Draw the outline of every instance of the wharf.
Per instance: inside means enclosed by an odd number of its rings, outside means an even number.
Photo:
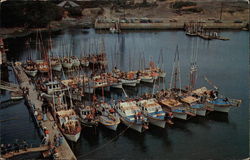
[[[35,152],[47,151],[49,148],[49,146],[39,146],[41,147],[31,148],[27,148],[27,150],[19,150],[19,152],[13,152],[2,155],[4,156],[2,157],[8,159],[13,157],[16,156],[28,153]]]
[[[156,29],[163,30],[173,29],[175,30],[184,29],[185,27],[185,23],[189,23],[183,21],[169,22],[169,20],[163,19],[158,19],[156,20],[152,19],[150,20],[154,22],[141,23],[138,21],[134,21],[133,23],[129,22],[126,23],[118,22],[119,24],[119,29],[124,30],[141,30],[139,29],[146,30]],[[246,27],[248,22],[236,23],[232,21],[223,21],[219,23],[217,23],[210,21],[203,21],[205,22],[200,22],[202,23],[204,28],[207,29],[242,29]],[[98,18],[95,22],[95,29],[105,29],[109,30],[111,27],[115,27],[117,22],[115,21],[110,21],[98,20]],[[153,21],[158,21],[157,23]]]
[[[16,76],[18,80],[20,87],[27,87],[29,91],[29,94],[26,96],[25,97],[29,104],[32,104],[35,109],[39,112],[43,111],[42,110],[42,106],[43,102],[39,100],[38,99],[38,93],[34,85],[29,83],[30,80],[23,70],[21,66],[17,64],[18,65],[13,65],[13,69]],[[58,135],[60,133],[62,134],[59,129],[58,127],[54,127],[55,122],[54,119],[50,113],[48,111],[47,115],[48,119],[47,121],[41,121],[41,124],[42,128],[46,127],[49,131],[49,138],[51,143],[53,144],[54,142],[54,135]],[[70,147],[65,138],[63,140],[62,146],[61,144],[58,148],[57,146],[58,155],[58,159],[76,160],[76,158],[73,152]],[[28,106],[31,107],[33,106]]]

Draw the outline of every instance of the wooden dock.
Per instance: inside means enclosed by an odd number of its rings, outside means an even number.
[[[38,93],[34,85],[29,83],[29,78],[25,73],[20,65],[16,64],[18,65],[13,65],[13,69],[16,76],[19,82],[20,87],[27,87],[29,91],[29,95],[25,96],[26,100],[30,102],[30,104],[34,104],[33,105],[37,111],[41,113],[42,111],[42,106],[43,102],[39,100],[38,99]],[[41,121],[41,125],[44,129],[45,126],[49,131],[49,138],[51,143],[53,144],[54,142],[54,135],[58,135],[60,133],[63,135],[60,131],[58,127],[53,127],[54,123],[55,123],[54,119],[50,113],[48,111],[47,115],[48,119],[47,121]],[[65,138],[64,137],[63,144],[58,147],[57,146],[58,155],[58,159],[75,160],[76,160],[76,158],[73,152],[69,146]]]
[[[42,146],[38,147],[32,148],[27,148],[27,150],[19,150],[19,152],[10,152],[6,154],[2,155],[2,158],[7,158],[5,159],[11,158],[15,156],[16,156],[29,153],[36,152],[40,152],[49,150],[49,146]]]

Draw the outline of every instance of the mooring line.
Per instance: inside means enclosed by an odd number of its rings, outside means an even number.
[[[98,150],[103,148],[107,145],[109,144],[114,140],[120,136],[124,133],[125,133],[126,130],[130,128],[130,126],[129,126],[121,132],[116,136],[110,140],[106,143],[101,146],[96,148],[89,152],[83,155],[78,156],[77,158],[85,157],[86,156]]]

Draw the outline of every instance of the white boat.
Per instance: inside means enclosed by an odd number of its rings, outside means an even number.
[[[94,107],[87,106],[81,105],[79,106],[78,107],[78,111],[80,116],[80,120],[83,125],[87,127],[94,127],[98,126],[98,117],[96,117],[94,111],[95,113],[95,111]]]
[[[140,80],[142,79],[138,78],[136,83],[138,84],[142,81]]]
[[[163,128],[165,128],[166,121],[165,119],[166,113],[163,111],[161,105],[157,103],[156,99],[152,98],[150,99],[143,99],[138,101],[137,103],[140,108],[141,109],[143,114],[147,117],[150,123],[156,126]]]
[[[209,100],[207,101],[206,106],[209,107],[213,107],[215,111],[228,113],[231,107],[233,106],[232,103],[224,98],[215,98],[217,99]]]
[[[30,70],[24,69],[25,73],[29,76],[34,77],[37,75],[38,70]]]
[[[58,57],[52,57],[50,58],[50,62],[52,69],[52,70],[57,71],[59,71],[59,73],[62,69],[62,65],[60,61],[60,58]]]
[[[159,76],[159,77],[164,78],[166,77],[166,72],[162,71],[160,71],[158,72]]]
[[[71,69],[73,65],[71,58],[69,58],[65,57],[62,62],[62,66],[67,69]]]
[[[116,88],[117,88],[121,89],[122,87],[122,82],[118,82],[116,83],[112,83],[111,87]]]
[[[89,61],[85,58],[84,58],[80,60],[82,66],[87,67],[89,66]]]
[[[186,120],[189,118],[189,114],[191,116],[195,116],[195,114],[192,114],[192,113],[188,111],[187,107],[185,107],[182,103],[178,101],[173,98],[169,98],[171,97],[167,98],[163,98],[159,100],[158,100],[161,105],[163,106],[163,110],[166,111],[170,111],[172,112],[174,117],[179,119]]]
[[[79,67],[81,63],[80,62],[80,61],[77,57],[73,56],[71,58],[72,63],[72,67]]]
[[[100,123],[106,127],[106,128],[116,131],[117,128],[120,123],[120,119],[116,112],[115,111],[111,106],[112,105],[110,105],[106,103],[102,103],[96,106],[97,110],[101,113],[98,117],[99,117],[99,123]]]
[[[115,108],[120,117],[121,121],[127,126],[139,132],[142,132],[148,129],[148,123],[147,119],[142,113],[142,112],[138,106],[137,106],[135,101],[127,101],[125,102],[118,102],[115,106]]]
[[[75,142],[79,139],[81,131],[81,125],[78,119],[79,119],[74,110],[72,109],[65,110],[65,109],[56,112],[56,119],[59,127],[65,137],[69,140]]]
[[[137,83],[137,80],[135,79],[129,80],[131,79],[118,79],[121,81],[122,85],[135,87]]]
[[[140,77],[142,82],[151,83],[153,83],[155,79],[154,77],[150,76],[142,76]]]
[[[11,92],[11,99],[14,100],[18,100],[23,99],[23,95],[22,92],[16,91],[18,92]]]
[[[37,68],[36,63],[31,60],[27,60],[26,62],[27,63],[23,65],[24,70],[27,75],[33,77],[35,77],[36,76],[38,71]]]
[[[36,65],[39,72],[44,73],[48,73],[49,71],[49,65],[47,61],[41,60],[36,60]]]
[[[205,103],[200,103],[200,98],[197,98],[193,96],[188,96],[181,98],[181,101],[187,105],[189,106],[187,107],[191,113],[196,114],[194,115],[205,116],[206,114],[206,108],[204,104]]]
[[[63,133],[66,138],[71,141],[76,142],[77,142],[81,134],[81,132],[79,132],[75,134],[71,134]]]
[[[61,63],[57,63],[59,64],[52,65],[52,70],[57,71],[59,71],[59,73],[62,69],[62,64]]]

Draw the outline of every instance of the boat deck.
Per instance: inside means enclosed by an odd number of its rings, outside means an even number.
[[[20,65],[13,65],[13,69],[21,87],[27,87],[29,91],[29,95],[24,97],[27,98],[25,99],[31,103],[29,104],[33,104],[38,111],[42,111],[42,106],[43,102],[39,100],[38,99],[38,93],[33,84],[29,84],[29,78],[25,73]],[[54,119],[50,113],[48,111],[47,115],[48,119],[47,121],[41,121],[41,125],[42,127],[46,127],[49,131],[49,138],[51,143],[53,144],[55,142],[53,141],[54,135],[58,135],[60,133],[62,134],[59,129],[58,127],[53,127],[55,122]],[[58,159],[76,160],[76,158],[73,152],[69,146],[67,142],[64,137],[64,139],[63,143],[61,146],[57,147],[58,153]]]

